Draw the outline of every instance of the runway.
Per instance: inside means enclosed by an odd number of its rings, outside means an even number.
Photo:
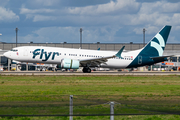
[[[2,71],[4,72],[0,72],[0,75],[53,75],[51,76],[56,75],[68,75],[66,76],[73,75],[180,75],[180,72],[173,71],[172,73],[171,71],[169,72],[152,71],[146,72],[125,72],[109,71],[94,71],[90,73],[76,72],[63,72],[59,71],[55,72],[49,71]]]

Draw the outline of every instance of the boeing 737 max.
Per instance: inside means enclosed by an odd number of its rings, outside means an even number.
[[[125,46],[122,47],[118,52],[108,51],[93,50],[79,49],[62,48],[54,47],[32,46],[25,46],[13,48],[12,50],[4,53],[4,56],[13,60],[16,60],[22,62],[40,63],[51,64],[57,64],[58,69],[59,68],[70,69],[78,69],[79,67],[83,67],[83,72],[86,73],[90,73],[91,71],[90,67],[97,67],[112,68],[116,68],[120,69],[125,68],[130,68],[142,66],[147,65],[151,65],[159,62],[166,61],[168,56],[162,56],[165,48],[166,44],[171,28],[171,26],[165,26],[158,33],[154,36],[150,42],[146,44],[146,46],[141,49],[132,51],[123,51],[123,50]]]

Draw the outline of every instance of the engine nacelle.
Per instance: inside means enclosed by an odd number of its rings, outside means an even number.
[[[71,59],[65,58],[61,60],[61,68],[68,69],[79,69],[79,62],[80,61]],[[60,65],[57,66],[60,67]]]

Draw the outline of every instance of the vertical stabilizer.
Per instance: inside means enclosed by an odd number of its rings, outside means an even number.
[[[134,60],[133,60],[127,68],[142,66],[147,65],[151,65],[155,63],[161,62],[166,60],[166,58],[165,57],[159,57],[161,56],[163,55],[163,52],[165,48],[167,41],[171,28],[172,27],[167,25],[161,29],[160,32],[157,33],[149,42],[145,47],[141,49],[141,50]],[[160,59],[151,59],[154,57],[158,58]]]
[[[161,31],[157,33],[152,39],[142,50],[139,55],[144,56],[149,56],[153,57],[162,56],[163,54],[163,52],[165,48],[166,44],[171,28],[171,26],[167,26],[166,24],[166,26],[161,29],[163,30],[159,30]]]

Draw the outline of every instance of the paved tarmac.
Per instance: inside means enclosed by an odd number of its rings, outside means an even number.
[[[59,71],[55,72],[49,71],[2,71],[4,72],[0,72],[0,75],[68,75],[66,76],[73,75],[180,75],[180,72],[175,71],[171,72],[172,71],[168,72],[152,71],[146,72],[125,72],[109,71],[94,71],[90,73],[76,72],[63,72]]]

